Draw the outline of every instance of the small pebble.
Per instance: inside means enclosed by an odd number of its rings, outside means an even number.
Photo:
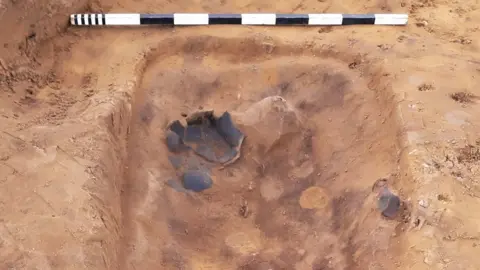
[[[425,208],[427,208],[429,205],[428,201],[422,199],[422,200],[419,201],[419,205]]]
[[[446,161],[445,163],[446,167],[450,169],[454,167],[454,163],[451,161]]]
[[[415,24],[419,27],[425,27],[429,24],[428,23],[427,21],[420,21],[422,22],[418,22]]]
[[[183,176],[183,184],[185,188],[186,189],[191,190],[196,192],[200,192],[207,189],[211,187],[213,183],[211,177],[206,173],[202,171],[198,170],[190,170],[186,172],[185,172]]]
[[[425,256],[424,258],[424,262],[425,264],[430,266],[433,265],[434,261],[433,254],[432,255],[431,251],[427,251]]]

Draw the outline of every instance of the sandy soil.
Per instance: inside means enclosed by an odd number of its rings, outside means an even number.
[[[480,192],[478,181],[480,156],[478,91],[480,5],[475,1],[314,1],[288,2],[162,1],[18,1],[0,1],[0,117],[0,269],[407,269],[479,269]],[[166,28],[152,27],[93,29],[67,27],[69,13],[90,12],[257,12],[408,12],[411,18],[407,27],[234,27],[229,26]],[[214,187],[202,193],[182,193],[166,184],[176,174],[166,155],[165,128],[169,122],[202,108],[231,112],[247,137],[239,160],[222,170],[213,170]],[[393,190],[404,200],[407,208],[395,221],[380,217],[371,188],[377,179],[387,176]]]

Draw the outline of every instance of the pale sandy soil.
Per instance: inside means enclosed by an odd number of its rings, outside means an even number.
[[[438,269],[459,270],[480,268],[480,191],[478,181],[480,156],[478,91],[480,71],[479,45],[480,5],[477,1],[326,1],[181,1],[39,1],[0,1],[0,189],[0,269],[296,269]],[[265,27],[225,26],[166,28],[153,27],[90,29],[67,27],[68,14],[83,12],[182,12],[327,12],[351,13],[382,12],[409,13],[411,19],[406,27]],[[182,193],[166,184],[176,173],[168,160],[164,139],[166,124],[200,108],[231,111],[247,136],[239,160],[225,169],[213,169],[214,187],[202,193]],[[379,216],[371,186],[380,177],[388,177],[394,191],[400,195],[408,207],[397,220],[388,220]]]

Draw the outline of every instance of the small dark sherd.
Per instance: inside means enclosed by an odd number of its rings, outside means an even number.
[[[226,141],[233,147],[238,147],[241,143],[244,137],[244,134],[237,129],[234,124],[231,118],[230,113],[226,112],[225,111],[221,117],[217,119],[216,124],[217,131],[221,134]]]
[[[181,168],[184,164],[184,158],[181,156],[177,156],[169,155],[168,158],[170,162],[175,169],[177,169]]]
[[[180,121],[176,120],[177,121],[172,122],[168,128],[175,133],[182,139],[183,139],[185,131],[185,127],[182,125]]]
[[[386,217],[390,218],[394,218],[397,214],[400,208],[400,204],[401,204],[400,198],[392,193],[386,188],[385,188],[380,192],[378,202],[378,207],[382,214]]]
[[[169,150],[170,151],[175,153],[180,151],[181,150],[183,145],[181,138],[175,132],[171,131],[167,131],[166,143]]]
[[[211,177],[206,173],[202,171],[198,170],[189,170],[184,173],[183,178],[183,184],[185,188],[185,189],[194,191],[195,192],[200,192],[207,189],[211,187],[213,183]]]

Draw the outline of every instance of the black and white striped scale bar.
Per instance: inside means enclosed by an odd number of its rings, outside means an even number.
[[[115,25],[119,26],[136,25],[218,25],[222,24],[237,25],[300,25],[358,25],[362,24],[371,25],[406,25],[408,20],[408,14],[286,14],[264,13],[230,14],[187,13],[159,14],[144,14],[132,13],[128,14],[112,13],[107,14],[72,14],[70,18],[71,25],[88,26]]]

